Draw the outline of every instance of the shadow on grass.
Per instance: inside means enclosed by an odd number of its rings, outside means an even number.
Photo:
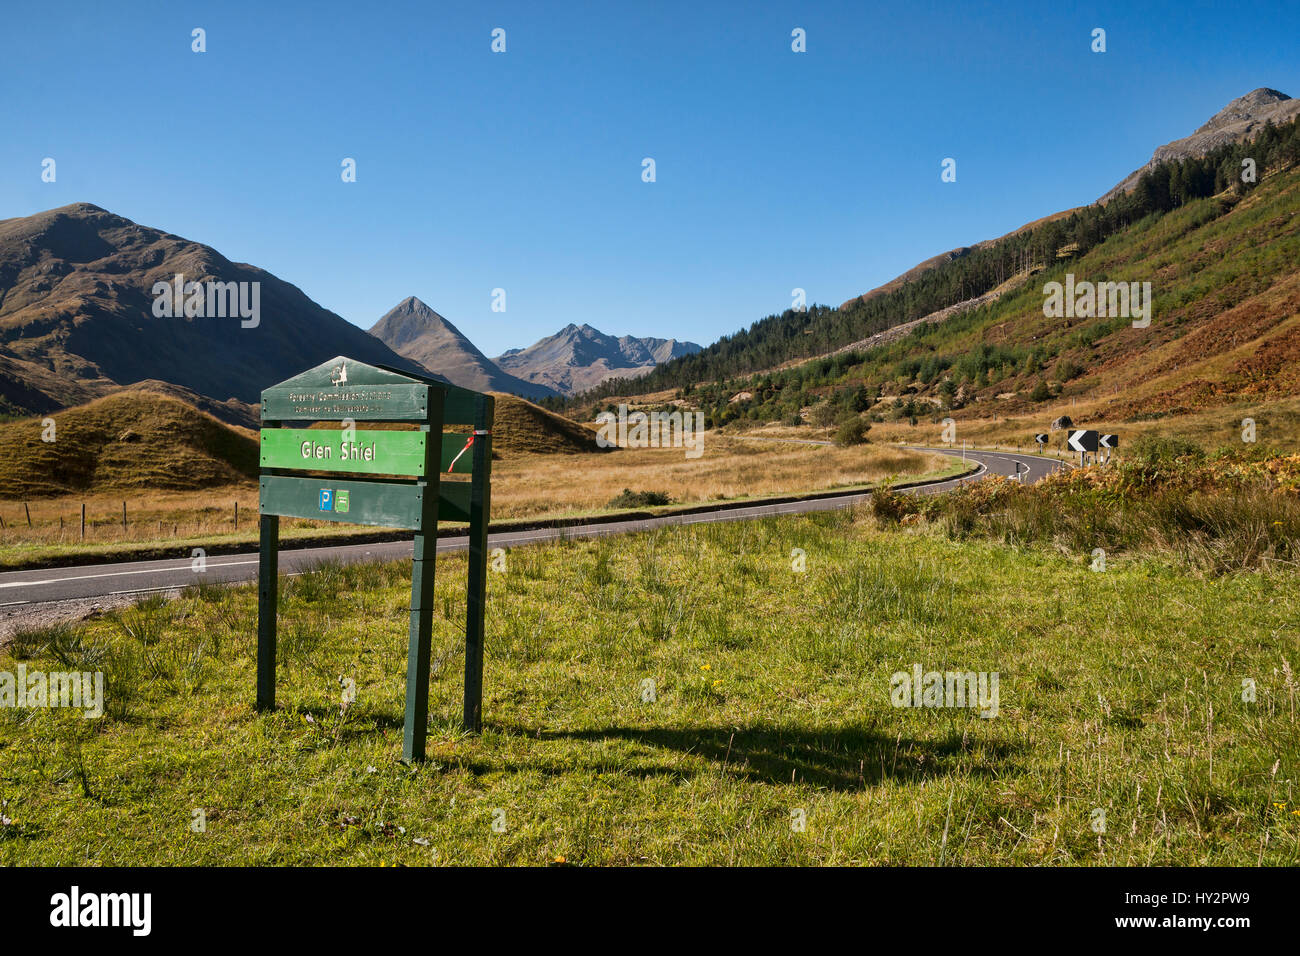
[[[395,730],[400,733],[405,727],[404,714],[357,709],[348,714],[340,740],[360,739],[381,731]],[[310,715],[320,728],[332,728],[338,724],[340,716],[339,706],[335,704],[329,705],[299,705],[293,709],[301,715]]]
[[[960,772],[971,777],[992,777],[1015,771],[1016,746],[977,740],[973,735],[964,742],[961,732],[930,740],[885,735],[858,727],[810,730],[761,725],[737,728],[669,728],[611,727],[571,731],[553,731],[530,728],[500,728],[503,732],[520,734],[537,740],[593,742],[617,740],[704,761],[732,775],[755,782],[775,784],[808,784],[832,790],[857,790],[886,781],[906,783]],[[622,772],[635,776],[694,776],[702,769],[695,760],[660,768],[645,767],[633,748],[625,755],[627,770],[619,770],[605,753],[600,765],[607,772]],[[548,772],[546,767],[530,768]]]
[[[959,774],[978,779],[1017,773],[1020,746],[981,738],[980,724],[964,732],[956,725],[930,739],[891,735],[860,727],[805,729],[758,724],[744,727],[688,727],[666,728],[616,726],[566,731],[515,725],[491,725],[494,731],[540,744],[569,742],[593,744],[621,740],[625,745],[616,751],[592,749],[590,755],[540,747],[523,758],[503,758],[463,743],[446,750],[435,729],[429,737],[429,758],[436,762],[446,761],[473,774],[532,772],[554,777],[596,771],[643,778],[672,777],[688,780],[706,772],[720,772],[756,783],[810,785],[835,791],[852,791],[886,782],[907,783]],[[351,715],[339,736],[340,744],[379,735],[400,734],[405,723],[401,715],[370,712]],[[300,707],[302,714],[311,714],[326,733],[338,722],[337,707]]]

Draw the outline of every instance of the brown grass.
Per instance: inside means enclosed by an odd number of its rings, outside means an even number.
[[[556,454],[565,455],[604,452],[596,445],[594,433],[576,422],[548,411],[534,404],[510,395],[492,393],[495,400],[493,431],[493,447],[505,460],[520,454]]]
[[[1145,435],[1170,435],[1191,441],[1206,449],[1243,448],[1241,422],[1247,417],[1255,421],[1257,444],[1285,451],[1300,446],[1300,397],[1275,400],[1241,401],[1178,415],[1129,420],[1109,412],[1102,402],[1045,403],[1041,412],[1015,416],[998,415],[992,408],[986,416],[978,406],[960,412],[970,417],[957,417],[957,438],[985,448],[995,446],[1033,452],[1032,437],[1037,432],[1047,432],[1050,422],[1059,415],[1069,415],[1078,427],[1117,433],[1121,439],[1120,458],[1135,439]],[[873,440],[937,446],[942,426],[922,419],[915,428],[904,422],[875,423],[870,434]],[[1051,448],[1058,449],[1064,439],[1064,431],[1051,432]],[[767,428],[761,434],[773,433]]]
[[[758,496],[777,496],[855,486],[940,471],[952,463],[940,456],[875,445],[846,448],[753,441],[708,432],[704,439],[705,455],[695,460],[686,459],[682,449],[621,449],[607,456],[585,458],[580,462],[554,456],[521,456],[494,464],[493,515],[501,519],[599,510],[625,489],[666,492],[674,503],[702,503]]]
[[[600,455],[515,454],[493,464],[492,516],[499,521],[601,512],[623,490],[665,492],[675,504],[703,503],[748,497],[796,494],[915,477],[951,467],[951,459],[876,445],[842,448],[751,441],[706,433],[703,457],[689,461],[681,449],[619,449]],[[256,541],[257,487],[252,482],[198,491],[153,491],[36,497],[23,501],[0,502],[0,560],[31,552],[34,547],[80,548],[80,503],[87,504],[86,547],[213,539],[227,541]],[[287,533],[327,528],[339,532],[374,530],[301,519],[283,519],[282,530]],[[122,527],[122,501],[127,503],[127,528]],[[234,525],[234,505],[239,502],[239,528]],[[24,503],[31,514],[32,526],[28,528]]]
[[[0,518],[5,526],[0,532],[0,548],[22,544],[80,544],[80,508],[85,502],[87,515],[85,544],[127,543],[234,534],[236,530],[257,533],[258,485],[249,483],[192,491],[153,490],[128,494],[108,493],[31,498],[27,501],[0,501]],[[124,502],[128,519],[124,530],[122,519]],[[239,508],[239,526],[235,526],[235,504]],[[30,513],[31,527],[26,524]]]
[[[43,418],[31,418],[0,425],[0,499],[92,492],[108,488],[148,492],[157,489],[187,489],[225,486],[257,475],[257,437],[247,429],[233,428],[179,400],[154,393],[127,390],[49,416],[55,425],[48,441]]]

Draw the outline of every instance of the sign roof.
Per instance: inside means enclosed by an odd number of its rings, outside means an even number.
[[[417,418],[421,403],[417,395],[428,394],[412,387],[436,387],[444,392],[444,421],[449,424],[473,424],[473,411],[485,402],[489,418],[493,400],[488,396],[453,384],[440,377],[366,363],[343,356],[336,357],[265,389],[262,394],[263,419],[280,417],[303,419],[323,419],[349,417],[374,419],[382,417],[384,408],[394,396],[383,396],[383,388],[395,388],[399,403],[404,399],[411,407],[392,405],[393,417],[406,419]],[[286,405],[300,411],[285,411]]]

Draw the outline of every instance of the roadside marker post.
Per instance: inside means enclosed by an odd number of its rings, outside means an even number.
[[[1080,467],[1086,466],[1086,457],[1088,452],[1097,452],[1099,445],[1099,432],[1092,430],[1072,430],[1068,432],[1067,446],[1070,450],[1080,452]]]
[[[490,515],[491,430],[494,414],[493,397],[415,374],[338,357],[262,392],[257,694],[257,709],[274,708],[278,596],[277,591],[279,518],[286,516],[414,530],[403,749],[404,761],[420,761],[425,757],[437,531],[439,520],[469,522],[470,553],[467,600],[464,730],[477,733],[481,727],[487,532]],[[418,429],[401,431],[355,427],[357,421],[406,423]],[[347,422],[343,429],[285,428],[287,422]],[[472,436],[442,432],[446,424],[472,426]],[[441,482],[443,472],[470,475],[470,482]],[[472,446],[473,455],[457,454]]]

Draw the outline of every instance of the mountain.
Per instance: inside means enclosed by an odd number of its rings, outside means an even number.
[[[1300,101],[1273,89],[1260,88],[1233,100],[1191,135],[1158,147],[1150,161],[1107,192],[1098,202],[1105,203],[1120,193],[1132,191],[1143,172],[1153,169],[1161,163],[1202,156],[1218,146],[1250,139],[1270,121],[1275,125],[1287,123],[1300,114]],[[841,305],[841,309],[846,309],[856,304],[896,290],[930,270],[962,257],[972,251],[1004,240],[1048,222],[1070,216],[1075,210],[1069,209],[1029,223],[998,239],[984,240],[968,247],[960,247],[923,261],[890,281]]]
[[[1017,446],[1067,414],[1078,427],[1120,430],[1126,443],[1146,428],[1214,448],[1238,448],[1258,440],[1260,448],[1294,448],[1300,424],[1300,117],[1248,142],[1223,144],[1202,158],[1183,161],[1182,171],[1193,173],[1177,191],[1168,164],[1105,207],[1087,206],[1065,223],[1050,223],[1025,237],[1022,252],[1028,265],[998,286],[855,342],[850,351],[815,357],[743,376],[699,376],[690,384],[689,401],[711,424],[784,422],[826,401],[836,416],[861,411],[872,419],[875,440],[932,441],[942,420],[951,417],[967,440]],[[984,254],[978,251],[932,270],[905,290],[913,295]],[[1235,173],[1237,153],[1258,158],[1260,177],[1255,184],[1243,184]],[[1049,308],[1054,287],[1075,288],[1074,308],[1062,314]],[[1103,283],[1128,286],[1128,295],[1097,295],[1092,309],[1078,308]],[[828,309],[826,316],[847,321],[849,315]]]
[[[161,380],[219,401],[259,402],[261,389],[340,354],[418,372],[419,368],[341,317],[313,302],[298,288],[253,265],[231,262],[211,247],[139,224],[88,203],[78,203],[19,218],[0,220],[0,414],[40,413],[77,404],[144,380]],[[256,327],[242,327],[241,318],[156,317],[154,283],[171,282],[178,273],[187,281],[248,283],[246,305],[258,305]]]
[[[416,297],[411,296],[401,302],[382,317],[370,330],[370,334],[401,355],[455,384],[478,391],[494,391],[514,394],[529,398],[540,398],[555,395],[557,391],[547,386],[519,378],[502,370],[488,358],[450,322]]]
[[[1300,114],[1300,100],[1270,88],[1260,88],[1233,100],[1189,136],[1158,147],[1149,163],[1130,174],[1097,201],[1103,204],[1122,192],[1132,192],[1143,172],[1153,169],[1161,163],[1202,156],[1218,146],[1250,139],[1270,121],[1275,125],[1287,123]],[[985,240],[968,247],[960,247],[923,261],[890,281],[841,305],[841,309],[896,290],[928,271],[965,255],[972,250],[992,244],[1051,220],[1068,216],[1075,210],[1067,210],[1028,224],[1005,236],[992,240]]]
[[[1075,260],[1125,232],[1146,216],[1162,216],[1193,204],[1211,218],[1231,208],[1235,202],[1295,166],[1300,155],[1300,110],[1286,94],[1262,89],[1235,100],[1201,127],[1194,154],[1177,161],[1166,159],[1138,173],[1137,189],[1115,192],[1111,200],[1049,214],[995,240],[986,240],[933,257],[884,285],[835,307],[820,305],[766,316],[700,350],[656,367],[637,383],[638,391],[645,394],[700,385],[783,368],[818,357],[828,358],[849,345],[883,341],[877,336],[907,323],[931,324],[981,310],[992,299],[1001,299],[1062,259]],[[1241,180],[1242,160],[1248,157],[1256,161],[1258,179],[1253,183]],[[596,386],[583,401],[615,395],[619,385]],[[1162,269],[1136,276],[1158,276]]]
[[[702,348],[694,343],[662,338],[623,336],[615,338],[587,325],[570,324],[554,335],[544,338],[524,349],[511,349],[494,360],[503,369],[567,395],[577,394],[614,377],[634,377],[644,374],[656,366],[674,358],[699,352]]]
[[[1146,165],[1132,173],[1103,196],[1098,202],[1107,202],[1119,193],[1132,191],[1144,171],[1152,169],[1160,163],[1202,156],[1217,147],[1250,139],[1259,133],[1270,122],[1277,126],[1287,123],[1300,114],[1300,100],[1270,88],[1258,88],[1230,102],[1191,135],[1159,147]]]
[[[964,257],[977,250],[992,246],[1030,231],[1044,224],[1066,218],[1073,214],[1076,210],[1070,209],[1047,216],[1024,225],[996,239],[980,241],[971,246],[960,247],[930,258],[918,264],[886,283],[841,304],[840,310],[844,311],[873,299],[899,290],[908,283],[920,278],[923,274]]]

